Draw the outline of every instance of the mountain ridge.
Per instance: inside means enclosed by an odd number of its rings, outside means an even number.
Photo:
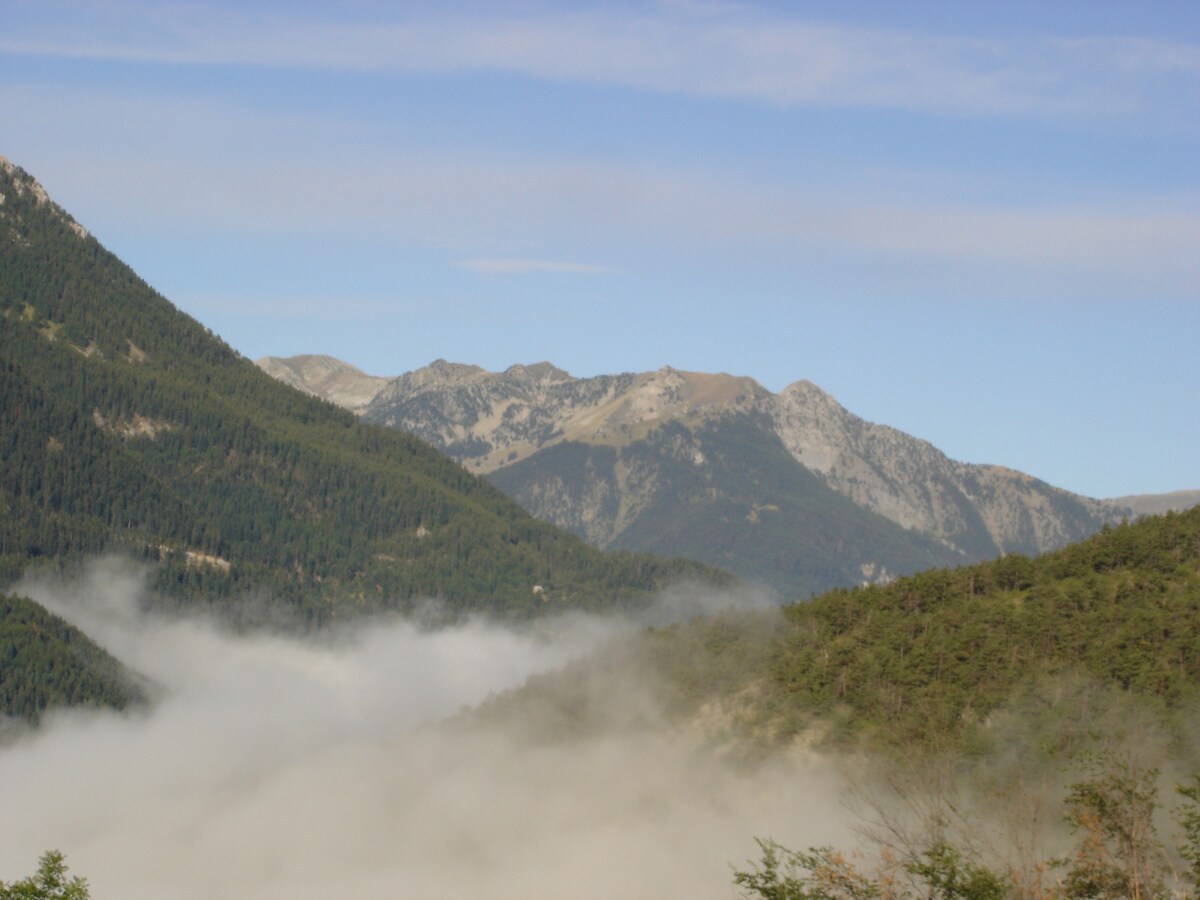
[[[878,532],[877,537],[898,551],[888,562],[865,555],[842,568],[841,582],[818,584],[819,589],[842,585],[853,571],[894,573],[920,565],[950,565],[1014,552],[1033,554],[1061,546],[1133,513],[1128,506],[1073,494],[1006,467],[955,462],[928,442],[855,416],[815,384],[802,378],[774,394],[748,376],[687,372],[665,366],[656,371],[574,378],[551,363],[510,367],[501,373],[443,360],[391,379],[360,413],[365,419],[414,433],[445,451],[470,470],[485,475],[538,516],[566,527],[598,546],[662,547],[661,536],[629,530],[646,509],[660,506],[659,525],[674,516],[665,510],[668,493],[688,493],[698,515],[707,502],[695,497],[700,485],[667,457],[689,458],[699,470],[710,466],[697,433],[722,429],[753,433],[759,465],[769,457],[777,486],[801,480],[805,471],[818,477],[824,489],[909,534],[910,548],[902,553],[903,534]],[[774,504],[745,483],[737,491],[742,516],[756,525]],[[843,520],[858,515],[829,495],[817,502],[811,485],[793,499],[798,507],[817,505]],[[677,432],[672,450],[655,434],[671,423],[691,433],[684,450]],[[643,450],[653,444],[657,470],[652,477]],[[945,551],[931,554],[918,537],[932,539]],[[696,555],[694,545],[684,542],[678,552]],[[721,492],[710,474],[705,490]],[[680,481],[667,483],[664,466]]]
[[[389,379],[368,375],[350,364],[322,355],[306,355],[291,358],[289,365],[280,365],[270,358],[265,359],[260,366],[265,372],[278,380],[313,396],[321,398],[356,413],[364,411],[371,401],[386,385]]]

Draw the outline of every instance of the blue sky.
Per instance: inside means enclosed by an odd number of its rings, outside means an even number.
[[[0,0],[0,152],[38,177],[53,197],[154,286],[249,357],[327,352],[377,375],[399,374],[442,358],[496,368],[548,359],[578,376],[673,367],[753,376],[773,391],[807,377],[855,413],[925,438],[958,460],[1004,464],[1093,497],[1200,487],[1200,5],[1194,2],[920,3],[480,3],[476,4],[71,2]]]

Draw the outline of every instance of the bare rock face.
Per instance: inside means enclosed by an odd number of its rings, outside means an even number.
[[[663,368],[655,372],[576,378],[548,363],[517,365],[498,373],[442,360],[393,379],[372,378],[329,357],[299,357],[260,363],[268,372],[362,414],[368,420],[412,432],[448,453],[472,471],[492,475],[530,509],[602,546],[617,546],[637,532],[640,517],[673,489],[689,465],[708,472],[710,501],[723,495],[699,432],[732,421],[756,448],[779,444],[789,457],[855,506],[910,532],[931,538],[961,561],[985,558],[1004,552],[1037,553],[1083,538],[1106,523],[1132,513],[1127,504],[1080,497],[1008,468],[954,462],[926,441],[856,417],[810,381],[798,381],[775,395],[750,378]],[[752,504],[746,519],[756,526],[771,519],[771,497],[763,496]],[[578,446],[616,450],[614,457],[566,452],[545,456],[551,448]],[[678,429],[669,461],[647,455],[668,453],[668,442],[650,439],[668,425]],[[885,570],[880,560],[858,561],[873,572]]]
[[[256,361],[256,365],[271,376],[305,392],[322,398],[359,414],[363,412],[375,396],[389,383],[389,379],[367,375],[355,367],[329,356],[317,355],[303,355],[284,359],[268,356]]]
[[[441,361],[395,379],[374,398],[365,414],[369,420],[410,431],[445,450],[474,472],[487,473],[527,458],[541,449],[565,440],[612,446],[628,444],[665,420],[695,420],[712,413],[751,407],[764,390],[750,379],[682,372],[667,367],[656,372],[577,379],[550,364],[515,365],[500,374]]]
[[[43,186],[33,177],[0,154],[0,171],[12,178],[13,189],[19,195],[30,194],[38,206],[48,206],[56,217],[62,220],[78,237],[86,239],[89,235],[86,229],[81,225],[61,207],[50,199]],[[0,206],[4,205],[7,199],[4,193],[0,191]]]
[[[823,475],[830,486],[862,506],[906,527],[920,530],[972,556],[995,548],[1001,551],[1041,552],[1083,537],[1105,522],[1130,512],[1116,503],[1093,500],[1058,489],[1025,474],[999,466],[965,464],[951,460],[930,444],[889,427],[866,422],[845,410],[830,396],[809,382],[798,382],[782,390],[773,408],[776,431],[796,460]]]

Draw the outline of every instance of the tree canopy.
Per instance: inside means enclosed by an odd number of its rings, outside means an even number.
[[[63,853],[56,850],[46,851],[40,859],[37,873],[20,881],[8,883],[0,882],[0,900],[86,900],[90,897],[87,880],[76,876],[69,876]]]

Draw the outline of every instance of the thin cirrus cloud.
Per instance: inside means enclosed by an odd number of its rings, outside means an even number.
[[[748,11],[699,15],[668,8],[633,14],[602,9],[566,12],[404,13],[376,21],[332,21],[292,14],[133,4],[77,17],[78,25],[52,28],[20,24],[0,40],[0,50],[37,55],[175,63],[237,64],[378,71],[505,71],[542,78],[619,85],[636,89],[788,105],[838,105],[919,110],[958,115],[1070,115],[1106,119],[1152,114],[1169,124],[1169,109],[1189,107],[1200,83],[1200,47],[1187,43],[1118,36],[1085,37],[1029,36],[984,39],[968,35],[934,35],[912,30],[833,25]]]
[[[585,275],[610,273],[614,270],[604,266],[574,262],[508,257],[477,257],[458,261],[458,267],[483,275],[573,274]]]
[[[223,178],[213,181],[206,157],[179,156],[169,145],[160,147],[142,166],[121,165],[117,149],[84,161],[61,160],[96,209],[118,210],[133,222],[152,221],[157,229],[238,229],[247,233],[309,232],[316,235],[347,227],[384,239],[447,251],[456,267],[482,276],[601,275],[629,268],[623,260],[629,245],[710,256],[721,247],[738,253],[773,249],[799,253],[832,251],[867,258],[1001,265],[1083,278],[1098,296],[1133,296],[1149,290],[1175,296],[1189,295],[1200,273],[1194,248],[1200,244],[1200,216],[1171,202],[1149,197],[1066,205],[989,201],[971,204],[931,201],[899,187],[880,197],[848,197],[810,185],[778,184],[769,187],[713,171],[665,171],[652,167],[578,160],[490,161],[464,157],[433,158],[419,154],[331,170],[318,154],[301,152],[266,166],[257,158],[225,164]],[[605,265],[572,257],[570,248],[558,246],[565,234],[574,245],[605,246],[605,258],[619,261]],[[498,243],[543,248],[537,256],[471,252]],[[204,185],[204,190],[181,190],[179,185]],[[82,222],[103,232],[102,223]]]

